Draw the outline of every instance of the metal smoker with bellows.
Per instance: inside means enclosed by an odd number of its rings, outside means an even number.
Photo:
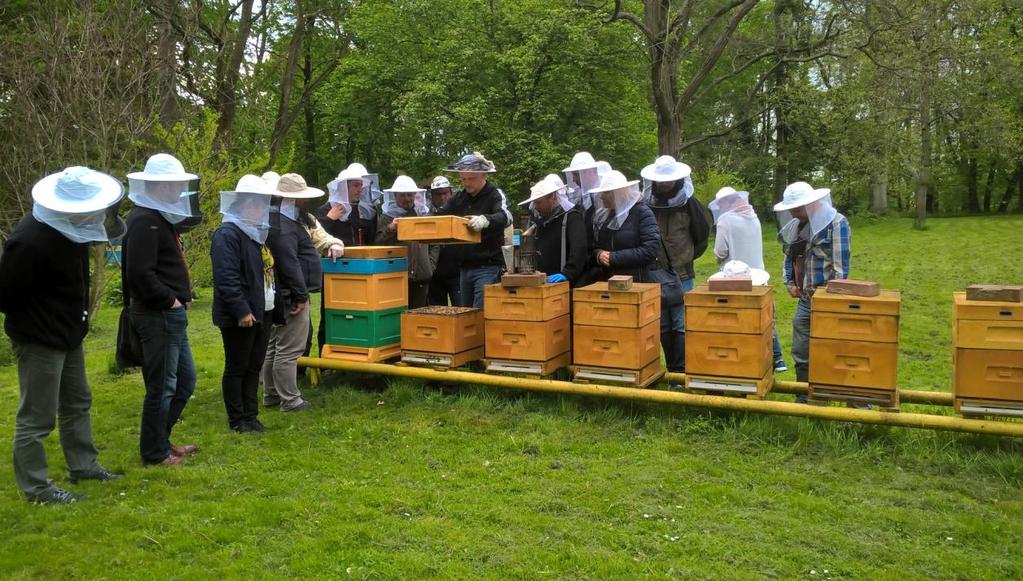
[[[511,248],[505,247],[505,255],[508,272],[503,275],[499,284],[489,285],[484,290],[485,346],[485,363],[487,371],[510,373],[538,377],[548,376],[571,363],[570,306],[569,286],[567,282],[547,283],[546,274],[537,271],[539,254],[534,233],[530,228],[521,233],[516,233]]]

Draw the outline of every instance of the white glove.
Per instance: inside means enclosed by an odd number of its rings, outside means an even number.
[[[470,219],[468,226],[473,230],[478,232],[488,227],[490,223],[486,216],[479,215]]]
[[[331,259],[335,260],[344,256],[344,247],[338,244],[334,244],[329,247],[327,255]]]

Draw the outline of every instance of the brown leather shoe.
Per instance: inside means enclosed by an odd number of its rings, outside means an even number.
[[[171,445],[170,450],[171,454],[179,457],[196,453],[199,449],[197,445],[189,444],[184,445],[177,445],[179,446]]]
[[[173,466],[178,465],[183,463],[183,457],[171,453],[163,461],[150,465],[153,466]]]

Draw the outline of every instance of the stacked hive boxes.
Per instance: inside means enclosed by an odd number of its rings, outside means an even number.
[[[773,290],[765,286],[754,286],[750,291],[711,291],[707,285],[702,285],[686,294],[685,304],[686,338],[686,388],[742,394],[753,397],[763,397],[769,390],[773,382],[772,332],[773,328]]]
[[[576,379],[616,382],[645,387],[662,376],[664,372],[660,357],[660,284],[635,283],[629,290],[609,290],[606,281],[575,289],[573,293],[573,364]]]
[[[466,307],[432,306],[407,311],[401,315],[401,338],[402,360],[408,363],[449,367],[456,367],[484,358],[484,319],[482,310]]]
[[[953,319],[953,393],[956,410],[962,413],[980,415],[989,414],[1023,416],[1023,303],[1011,302],[967,300],[966,293],[953,293],[954,299]]]
[[[896,386],[900,311],[901,299],[899,291],[883,289],[877,297],[862,297],[831,293],[819,288],[812,296],[809,383],[809,395],[812,400],[839,400],[854,403],[872,403],[896,410],[899,404]]]
[[[505,287],[499,284],[485,286],[484,292],[485,340],[487,371],[502,371],[535,375],[548,375],[560,368],[568,366],[571,358],[569,286],[567,282],[530,287]]]
[[[336,260],[322,259],[324,283],[323,293],[326,339],[321,356],[352,361],[381,361],[400,355],[400,318],[408,303],[406,247],[369,247],[348,247],[345,258]]]

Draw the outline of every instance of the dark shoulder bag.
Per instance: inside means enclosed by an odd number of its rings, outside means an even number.
[[[126,369],[143,366],[143,354],[141,340],[131,320],[130,313],[130,299],[127,282],[123,280],[122,285],[123,306],[120,313],[116,338],[115,359],[116,364],[119,369]]]
[[[671,266],[666,247],[662,238],[660,241],[666,260],[667,266],[663,268],[656,264],[654,268],[649,269],[650,282],[655,282],[661,284],[661,301],[662,313],[668,309],[677,307],[683,305],[683,287],[679,276]]]

